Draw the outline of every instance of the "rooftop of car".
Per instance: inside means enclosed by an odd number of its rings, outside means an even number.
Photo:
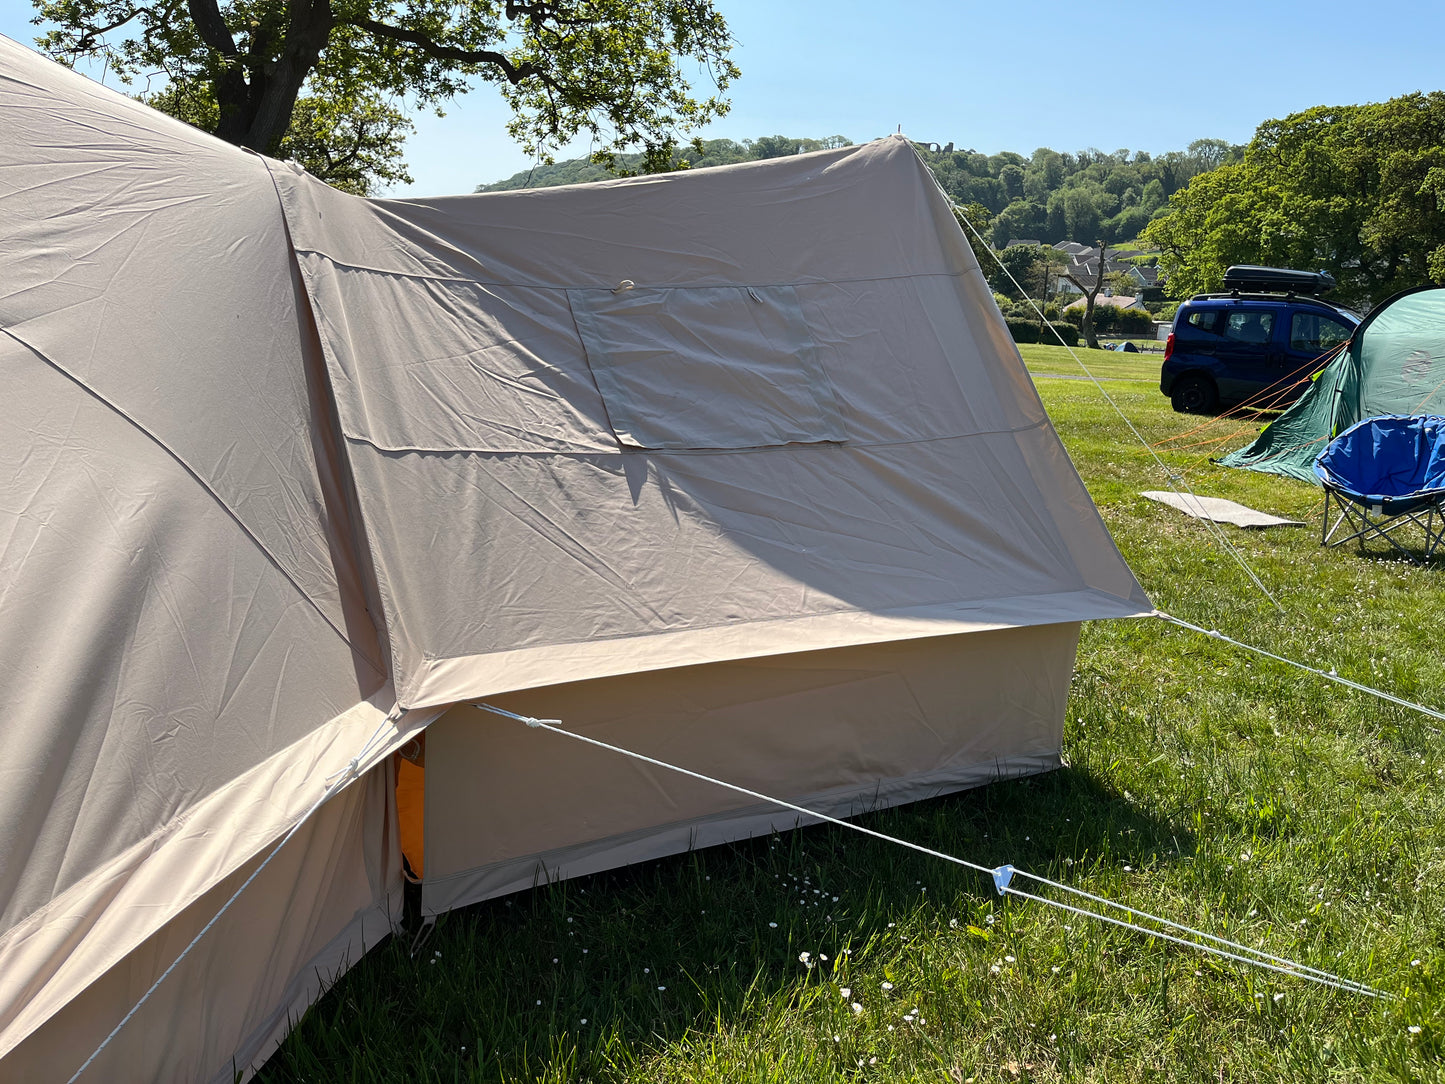
[[[1352,323],[1358,323],[1362,316],[1347,309],[1318,298],[1295,294],[1279,293],[1250,293],[1235,291],[1224,293],[1210,293],[1194,295],[1184,304],[1191,304],[1208,301],[1219,302],[1253,302],[1284,303],[1301,306],[1312,306],[1346,318]]]

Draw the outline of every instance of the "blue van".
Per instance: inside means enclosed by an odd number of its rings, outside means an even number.
[[[1246,404],[1259,409],[1281,409],[1294,401],[1339,345],[1350,338],[1359,319],[1354,314],[1305,294],[1324,292],[1335,284],[1329,275],[1281,269],[1231,266],[1225,276],[1226,293],[1197,295],[1180,305],[1166,347],[1159,386],[1177,412],[1210,414],[1227,405]]]

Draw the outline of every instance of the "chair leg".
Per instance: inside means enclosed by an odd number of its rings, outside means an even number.
[[[1357,506],[1343,497],[1327,490],[1321,545],[1336,547],[1355,540],[1362,555],[1366,552],[1366,541],[1381,538],[1400,554],[1413,563],[1421,563],[1420,558],[1413,554],[1394,537],[1393,532],[1411,523],[1421,526],[1425,533],[1427,560],[1433,547],[1441,544],[1442,540],[1433,531],[1428,522],[1422,522],[1417,512],[1406,513],[1377,520],[1372,518],[1368,507]],[[1340,512],[1331,525],[1329,517],[1329,504],[1332,496]],[[1335,537],[1343,525],[1350,532],[1340,537]],[[1442,520],[1441,534],[1445,534],[1445,520]]]
[[[1437,506],[1432,505],[1427,511],[1425,528],[1426,532],[1426,541],[1425,560],[1429,560],[1445,541],[1445,512],[1441,512]],[[1439,519],[1439,526],[1435,526],[1437,515]]]
[[[1332,495],[1330,491],[1326,489],[1324,517],[1322,524],[1321,546],[1340,545],[1356,536],[1352,534],[1331,544],[1331,539],[1342,524],[1347,524],[1352,531],[1356,528],[1351,512],[1351,507],[1344,498],[1334,495],[1334,499],[1340,513],[1331,526],[1329,519],[1330,502]]]

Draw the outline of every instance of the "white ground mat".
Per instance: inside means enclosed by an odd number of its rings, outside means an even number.
[[[1260,528],[1275,526],[1303,526],[1303,522],[1274,516],[1225,499],[1199,496],[1163,491],[1142,491],[1141,496],[1170,506],[1195,518],[1208,519],[1241,527]]]

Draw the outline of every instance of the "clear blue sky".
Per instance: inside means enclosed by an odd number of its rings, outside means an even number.
[[[732,113],[702,134],[741,140],[771,134],[812,137],[840,134],[859,142],[898,130],[910,137],[984,151],[1085,148],[1167,151],[1204,136],[1246,143],[1260,121],[1316,105],[1376,101],[1416,90],[1445,89],[1445,4],[1437,0],[1375,0],[1367,5],[1340,0],[1179,3],[1173,0],[1106,5],[1050,0],[982,3],[834,0],[715,0],[738,40],[734,56],[744,74],[734,87]],[[506,113],[486,88],[453,103],[444,119],[420,114],[407,156],[416,183],[394,195],[462,193],[531,165],[504,133]],[[26,24],[27,0],[0,0],[0,32],[28,43],[35,31]]]

